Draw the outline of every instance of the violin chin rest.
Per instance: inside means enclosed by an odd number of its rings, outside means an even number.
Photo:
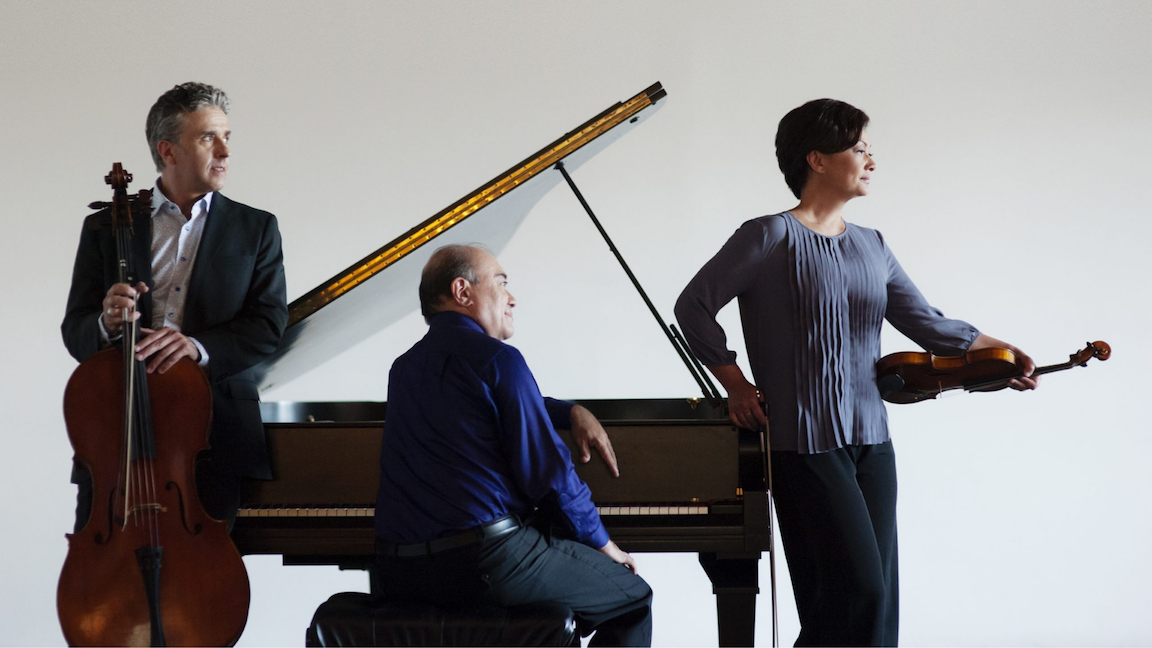
[[[890,395],[901,391],[905,386],[905,381],[899,375],[893,374],[889,374],[880,378],[877,383],[882,398],[887,399]]]

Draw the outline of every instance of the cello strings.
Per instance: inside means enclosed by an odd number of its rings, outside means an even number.
[[[135,349],[138,338],[138,322],[129,319],[135,312],[134,304],[129,307],[125,307],[122,312],[126,334],[124,355],[126,367],[125,430],[126,467],[125,472],[125,512],[123,529],[127,527],[129,515],[136,526],[141,524],[140,515],[144,514],[151,547],[159,546],[159,529],[155,511],[159,505],[157,501],[151,453],[155,449],[147,443],[150,437],[155,444],[153,433],[148,424],[150,419],[142,409],[150,405],[139,395],[147,393],[147,373],[143,370],[143,362],[135,360]],[[134,469],[132,455],[134,450],[141,470]]]
[[[154,455],[153,448],[154,439],[151,424],[149,394],[144,361],[137,361],[137,392],[138,396],[137,409],[137,455],[139,464],[140,494],[141,500],[138,504],[138,515],[143,516],[145,522],[148,526],[149,542],[150,546],[156,546],[155,494],[153,472]]]
[[[133,363],[136,367],[137,419],[137,432],[136,436],[137,456],[141,466],[138,472],[139,486],[138,491],[143,501],[138,503],[139,514],[143,515],[148,527],[149,544],[153,547],[159,546],[159,521],[156,515],[162,510],[156,496],[154,465],[157,456],[155,432],[150,413],[150,399],[148,387],[148,375],[144,361],[137,361],[133,356]],[[138,323],[133,322],[133,339],[138,337]]]
[[[134,466],[133,518],[137,528],[148,520],[141,520],[141,515],[147,512],[147,491],[146,476],[147,464],[144,409],[147,405],[146,400],[146,384],[141,384],[146,380],[142,364],[135,360],[135,346],[139,339],[138,325],[134,321],[132,325],[131,348],[133,408],[133,426]]]
[[[141,419],[142,428],[141,432],[142,442],[145,452],[143,457],[145,472],[144,479],[148,500],[148,508],[149,534],[151,546],[156,547],[160,546],[159,537],[159,521],[156,516],[163,511],[156,496],[154,469],[154,464],[159,455],[156,445],[155,429],[149,412],[148,416]],[[141,374],[142,393],[147,386],[147,372]],[[150,409],[150,402],[145,402],[142,406]]]
[[[126,455],[125,459],[124,482],[124,516],[122,529],[127,527],[132,507],[133,491],[132,487],[134,474],[132,463],[132,452],[135,441],[134,429],[135,425],[135,396],[134,392],[135,384],[135,371],[134,350],[136,338],[136,327],[132,325],[127,333],[124,343],[124,357],[126,377],[125,385],[124,420],[124,446]],[[125,326],[131,313],[128,306],[121,310]]]
[[[126,326],[125,357],[127,377],[126,384],[126,398],[127,464],[125,504],[125,528],[130,515],[135,526],[141,526],[140,514],[149,515],[144,522],[148,525],[150,544],[155,544],[153,528],[154,522],[149,513],[152,496],[150,468],[146,442],[147,434],[145,427],[147,419],[142,409],[148,405],[141,395],[146,394],[146,373],[141,371],[135,356],[135,347],[138,340],[138,322],[128,319],[135,313],[135,307],[124,308],[124,326]],[[136,469],[134,462],[139,462],[140,470]]]

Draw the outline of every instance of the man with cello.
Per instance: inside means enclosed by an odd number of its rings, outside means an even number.
[[[116,248],[110,228],[95,228],[86,221],[79,245],[61,334],[71,355],[82,362],[101,349],[121,343],[127,322],[140,320],[140,337],[135,344],[135,358],[144,362],[147,373],[164,373],[185,357],[199,365],[211,384],[212,420],[209,457],[196,466],[197,489],[207,514],[231,524],[238,510],[241,478],[271,478],[252,366],[276,349],[288,319],[280,234],[274,215],[233,201],[219,193],[225,182],[230,161],[228,112],[229,100],[223,91],[202,83],[184,83],[161,95],[147,115],[146,135],[159,175],[152,196],[150,219],[134,224],[131,243],[139,276],[135,286],[117,281]],[[91,512],[92,480],[80,463],[74,464],[73,481],[79,486],[76,530],[83,528]]]

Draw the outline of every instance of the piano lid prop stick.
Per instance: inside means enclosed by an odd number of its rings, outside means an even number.
[[[676,350],[688,370],[701,389],[706,400],[715,407],[719,407],[723,400],[714,384],[703,370],[698,371],[696,366],[692,366],[695,359],[676,331],[671,330],[662,318],[617,248],[568,173],[563,162],[556,162],[555,168],[560,172],[614,255],[637,290],[666,337]]]

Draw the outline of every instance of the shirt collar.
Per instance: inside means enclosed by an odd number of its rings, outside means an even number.
[[[162,212],[169,212],[175,214],[182,214],[178,206],[167,198],[161,189],[159,177],[152,192],[151,207],[151,215],[153,218],[158,214]],[[192,213],[189,221],[196,219],[200,215],[208,213],[210,209],[214,192],[209,192],[193,204]]]
[[[431,329],[436,329],[446,327],[465,328],[473,330],[477,332],[484,333],[482,327],[470,317],[464,314],[453,311],[443,311],[433,316],[429,325]]]

